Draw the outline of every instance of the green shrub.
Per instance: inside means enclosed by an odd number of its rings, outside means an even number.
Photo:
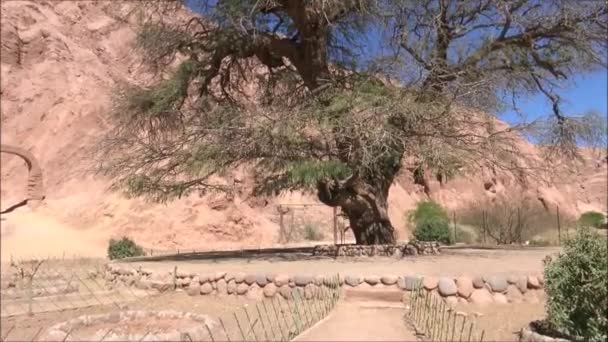
[[[545,289],[548,296],[547,307],[547,318],[552,327],[558,331],[586,341],[606,341],[608,332],[608,248],[605,241],[601,239],[588,228],[581,228],[574,239],[567,241],[563,252],[554,260],[548,257],[545,261]]]
[[[578,220],[578,225],[581,227],[587,227],[600,228],[603,226],[605,218],[603,214],[599,212],[592,211],[588,211],[588,212],[583,213]]]
[[[108,250],[108,257],[112,260],[116,259],[120,259],[128,257],[143,256],[144,254],[143,248],[139,246],[132,240],[124,236],[121,240],[110,239]]]
[[[428,202],[424,201],[418,203],[415,210],[410,213],[408,217],[411,222],[415,223],[414,237],[418,240],[423,241],[438,241],[447,244],[453,244],[453,238],[450,233],[449,226],[449,221],[447,213],[440,205],[434,202]]]
[[[305,240],[314,241],[320,241],[324,239],[324,235],[322,231],[315,225],[310,223],[306,223],[304,226],[303,232],[303,236]]]

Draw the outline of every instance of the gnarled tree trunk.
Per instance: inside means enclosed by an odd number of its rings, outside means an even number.
[[[356,243],[365,245],[382,244],[394,244],[396,241],[394,228],[391,223],[388,214],[388,192],[392,181],[392,177],[380,179],[373,181],[366,181],[352,177],[344,181],[322,182],[318,183],[318,195],[320,200],[327,205],[334,207],[340,207],[349,219],[351,228],[355,236]]]
[[[0,147],[0,152],[16,155],[24,160],[28,168],[29,174],[27,188],[27,198],[3,211],[1,213],[9,212],[18,207],[27,204],[31,206],[35,206],[45,198],[44,192],[42,171],[36,158],[31,153],[24,149],[10,145],[2,144]]]

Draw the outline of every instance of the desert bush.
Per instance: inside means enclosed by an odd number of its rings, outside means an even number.
[[[590,211],[583,213],[579,218],[577,223],[581,227],[586,227],[601,228],[604,224],[605,218],[603,214],[599,212],[591,211]]]
[[[588,228],[584,227],[577,231],[575,238],[566,242],[564,250],[554,261],[550,258],[545,259],[545,289],[548,296],[547,307],[547,318],[552,327],[558,331],[588,341],[606,341],[608,332],[608,248],[604,240],[598,238],[597,234],[593,232]]]
[[[108,257],[112,260],[116,259],[120,259],[128,257],[143,256],[144,252],[143,248],[138,245],[132,240],[127,237],[123,237],[121,240],[110,239],[108,250]]]
[[[415,223],[414,236],[417,240],[426,241],[438,241],[447,244],[453,243],[453,238],[450,233],[449,226],[449,221],[447,213],[440,205],[434,202],[426,201],[418,203],[415,210],[409,213],[408,218],[410,222]]]
[[[470,244],[474,243],[478,241],[478,236],[473,232],[469,230],[457,225],[455,231],[454,242],[461,242],[465,243]]]
[[[530,199],[515,199],[511,198],[490,200],[475,203],[463,211],[461,218],[461,223],[475,227],[478,234],[484,242],[488,239],[494,243],[501,244],[522,243],[527,240],[532,243],[551,244],[553,240],[541,237],[549,233],[557,232],[557,214],[546,209],[540,203]],[[572,219],[562,214],[560,218],[561,228],[565,239],[566,233],[574,224]]]
[[[324,239],[324,235],[320,228],[316,225],[311,223],[305,223],[303,229],[303,237],[305,240],[314,241],[320,241]]]

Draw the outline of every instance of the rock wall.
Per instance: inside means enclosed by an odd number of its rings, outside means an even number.
[[[483,305],[494,304],[539,303],[544,297],[544,279],[542,274],[531,274],[491,275],[472,277],[465,276],[453,277],[424,277],[416,275],[399,276],[395,275],[343,275],[332,276],[301,274],[292,275],[269,273],[230,273],[221,271],[211,274],[197,274],[177,269],[173,271],[160,273],[144,269],[128,269],[123,266],[108,264],[102,277],[110,284],[131,286],[144,290],[153,290],[159,292],[174,290],[186,291],[190,295],[243,295],[255,300],[280,295],[287,299],[291,299],[296,290],[302,298],[311,299],[323,295],[325,290],[339,286],[348,288],[410,291],[421,288],[437,295],[449,304],[468,303]]]
[[[242,272],[234,273],[219,271],[212,274],[199,274],[184,271],[176,268],[172,271],[159,273],[144,269],[129,269],[124,267],[108,264],[103,276],[106,282],[115,285],[121,285],[132,286],[142,290],[154,290],[161,293],[172,290],[184,290],[191,296],[202,295],[229,295],[246,296],[251,299],[261,299],[265,297],[269,298],[279,295],[286,299],[290,299],[294,296],[305,299],[322,298],[326,297],[328,293],[327,289],[341,286],[338,276],[316,276],[304,274],[291,276],[286,274],[264,273],[247,274]]]
[[[406,244],[398,245],[356,245],[352,244],[344,245],[320,245],[316,246],[312,254],[316,256],[328,256],[332,257],[339,256],[346,256],[350,257],[357,256],[380,256],[400,258],[404,256],[419,255],[425,255],[440,254],[440,245],[436,242],[430,242],[414,241]]]

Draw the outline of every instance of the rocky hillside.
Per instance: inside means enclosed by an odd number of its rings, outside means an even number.
[[[103,256],[109,236],[130,235],[147,248],[166,249],[208,249],[267,246],[276,242],[279,228],[278,204],[319,204],[312,195],[293,193],[270,199],[250,198],[245,191],[231,198],[220,195],[202,197],[194,196],[166,204],[152,204],[139,199],[129,199],[108,189],[109,181],[86,172],[89,161],[87,150],[98,135],[109,127],[107,115],[113,87],[119,82],[147,83],[152,76],[143,70],[139,56],[131,49],[135,34],[135,18],[129,15],[134,5],[122,2],[12,1],[2,3],[1,32],[1,143],[22,147],[38,157],[44,177],[46,200],[35,212],[23,207],[2,216],[2,258],[14,253],[54,254],[66,250]],[[573,214],[592,209],[606,211],[606,160],[604,156],[590,154],[585,169],[559,175],[552,184],[530,183],[523,187],[516,184],[511,177],[485,172],[461,175],[442,185],[431,179],[428,185],[432,197],[451,209],[458,209],[487,197],[524,195],[545,201]],[[390,191],[390,213],[402,239],[409,238],[404,222],[404,213],[418,201],[427,197],[422,187],[413,183],[411,176],[406,170]],[[27,184],[27,170],[23,161],[12,155],[2,154],[1,197],[3,210],[24,198]],[[327,223],[331,222],[332,209],[319,205],[292,207],[294,219],[313,219]],[[534,147],[522,141],[523,148],[534,154]]]

